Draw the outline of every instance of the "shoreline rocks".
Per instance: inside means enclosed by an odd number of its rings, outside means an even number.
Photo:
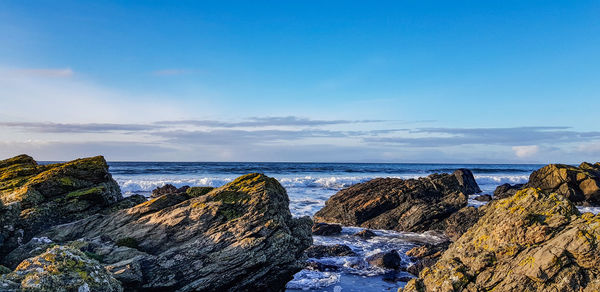
[[[434,265],[421,271],[418,279],[411,280],[402,291],[487,291],[493,289],[500,291],[596,291],[600,288],[600,250],[595,242],[600,238],[600,216],[589,213],[580,214],[575,205],[563,196],[555,193],[547,193],[531,188],[520,191],[510,198],[493,201],[487,208],[483,217],[447,249]]]
[[[326,201],[325,206],[314,215],[315,222],[324,223],[335,223],[347,226],[358,226],[367,228],[418,232],[435,229],[445,230],[448,223],[446,219],[467,205],[467,195],[480,191],[471,172],[465,169],[456,170],[453,174],[434,174],[424,178],[414,179],[378,178],[343,189]]]

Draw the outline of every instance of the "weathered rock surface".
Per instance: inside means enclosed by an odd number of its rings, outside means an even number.
[[[474,200],[482,202],[488,202],[492,200],[492,197],[488,194],[482,194],[484,195],[480,195],[474,198]]]
[[[519,190],[525,188],[538,188],[547,193],[554,192],[566,197],[577,205],[585,205],[600,206],[600,163],[591,164],[583,161],[578,167],[569,165],[559,164],[550,164],[535,171],[530,175],[528,183],[521,185],[513,185],[505,184],[498,187],[494,193],[495,199],[499,199],[509,197],[513,195]]]
[[[448,249],[450,241],[446,241],[438,244],[426,244],[419,246],[413,248],[405,253],[407,255],[415,259],[415,263],[409,266],[407,269],[408,272],[414,275],[418,275],[424,268],[429,267],[436,263],[441,256],[444,251]]]
[[[402,264],[402,260],[398,254],[397,250],[390,250],[390,251],[378,253],[370,256],[365,259],[370,265],[387,269],[392,269],[396,270],[401,268]]]
[[[338,244],[333,245],[314,245],[309,247],[305,252],[308,258],[314,258],[333,257],[348,256],[356,256],[356,253],[352,251],[352,249],[346,245]]]
[[[448,236],[452,241],[456,240],[472,226],[478,221],[481,216],[483,216],[486,206],[484,206],[477,208],[469,206],[463,208],[452,214],[446,218],[443,222],[445,227],[444,234]]]
[[[364,239],[369,239],[375,237],[376,235],[373,231],[366,229],[363,230],[354,234],[354,236],[356,236],[360,237]]]
[[[581,214],[573,204],[563,196],[554,193],[549,194],[530,188],[518,192],[512,197],[492,202],[481,219],[455,242],[449,248],[431,268],[425,268],[420,274],[418,279],[412,280],[406,285],[404,291],[567,291],[598,291],[600,287],[600,250],[597,245],[600,240],[600,216],[589,213]]]
[[[312,233],[315,235],[329,236],[334,235],[338,235],[341,233],[342,229],[341,225],[337,224],[319,223],[314,223],[312,227]]]
[[[348,226],[358,226],[368,228],[418,232],[434,229],[444,230],[446,226],[445,219],[467,205],[467,195],[480,191],[471,172],[467,170],[458,170],[451,174],[434,174],[425,178],[413,179],[380,178],[355,185],[340,191],[329,199],[324,207],[314,215],[314,221],[336,223]]]
[[[96,291],[105,292],[123,291],[120,282],[115,279],[107,270],[95,260],[90,259],[82,252],[76,249],[62,246],[54,246],[38,256],[27,259],[20,263],[15,270],[7,274],[0,275],[0,286],[2,291]]]
[[[119,186],[112,178],[108,170],[108,166],[104,158],[100,156],[75,160],[70,162],[45,165],[39,165],[30,157],[26,155],[21,155],[10,159],[0,161],[0,225],[4,228],[0,229],[0,259],[11,250],[28,241],[36,234],[52,226],[81,219],[90,215],[132,205],[126,202],[133,200],[138,203],[142,198],[136,197],[123,199]]]
[[[79,221],[54,227],[44,234],[57,243],[69,242],[73,240],[88,241],[94,238],[102,238],[128,249],[140,251],[136,254],[130,252],[118,258],[103,257],[103,264],[132,289],[195,291],[281,291],[296,272],[304,266],[304,250],[312,244],[311,231],[312,222],[308,217],[293,219],[288,208],[289,201],[286,191],[275,179],[259,174],[250,174],[241,177],[222,187],[213,190],[207,194],[193,198],[179,193],[163,195],[129,209],[121,210],[108,215],[98,214]]]

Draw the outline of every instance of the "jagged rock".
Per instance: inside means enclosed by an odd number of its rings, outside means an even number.
[[[163,195],[174,194],[182,193],[186,193],[187,189],[189,189],[189,186],[183,186],[179,188],[176,187],[171,184],[167,184],[165,185],[157,188],[153,190],[150,197],[153,198],[159,197]]]
[[[403,291],[487,291],[491,290],[502,291],[598,291],[600,287],[600,250],[596,244],[600,239],[600,215],[594,215],[590,213],[580,214],[576,207],[564,197],[555,193],[548,194],[529,187],[518,192],[512,197],[501,200],[494,200],[486,210],[483,217],[444,252],[439,260],[430,268],[422,269],[418,279],[411,280]]]
[[[477,208],[469,206],[470,207],[465,207],[452,214],[447,218],[443,221],[445,227],[444,232],[452,241],[456,240],[472,226],[476,223],[483,214],[483,210],[485,210],[485,206]]]
[[[346,245],[338,244],[333,245],[314,245],[309,247],[305,252],[308,258],[314,258],[333,257],[348,256],[356,256],[356,253],[352,251],[352,249]]]
[[[369,239],[376,236],[376,235],[373,231],[366,229],[363,230],[354,234],[354,236],[356,236],[360,237],[364,239]]]
[[[365,259],[370,265],[387,269],[392,269],[396,270],[402,268],[402,260],[398,254],[397,250],[389,250],[391,251],[381,252],[370,256]]]
[[[579,167],[575,167],[567,165],[557,164],[550,164],[532,173],[526,187],[538,188],[545,192],[555,192],[564,196],[576,204],[581,204],[600,205],[600,163],[592,164],[584,162]]]
[[[511,185],[507,183],[500,185],[495,189],[494,194],[494,199],[502,199],[514,196],[515,195],[517,191],[521,190],[524,186],[524,184],[519,184]]]
[[[120,283],[96,261],[89,258],[79,250],[62,246],[56,246],[35,257],[29,258],[20,263],[15,270],[7,274],[0,275],[0,287],[2,287],[2,291],[98,291],[103,292],[124,291]]]
[[[35,235],[51,226],[77,220],[99,212],[105,211],[116,205],[123,199],[119,186],[112,178],[108,170],[108,165],[102,156],[74,160],[70,162],[45,165],[39,165],[30,157],[25,154],[0,162],[0,223],[4,227],[0,231],[0,242],[0,259],[11,250],[28,241]]]
[[[441,256],[444,251],[448,249],[450,241],[446,241],[438,244],[426,244],[419,246],[413,248],[405,253],[408,256],[412,257],[416,260],[414,264],[410,265],[407,269],[408,272],[414,275],[418,275],[424,268],[429,267],[436,263]]]
[[[288,207],[289,201],[286,191],[275,179],[259,174],[250,174],[238,178],[232,182],[205,195],[181,201],[177,195],[169,194],[153,199],[129,209],[118,211],[108,215],[97,214],[82,220],[52,228],[44,235],[57,242],[65,242],[80,238],[84,241],[102,236],[116,242],[126,239],[147,256],[141,255],[143,260],[139,265],[123,261],[129,258],[124,258],[110,267],[114,271],[122,271],[127,274],[123,279],[131,279],[131,289],[197,291],[243,291],[247,290],[280,291],[296,272],[304,268],[304,250],[312,244],[311,231],[312,221],[307,217],[293,219]],[[135,285],[139,278],[139,272],[144,280],[142,284]]]
[[[418,232],[433,229],[445,229],[444,219],[467,205],[467,195],[479,190],[472,174],[469,170],[459,170],[451,174],[434,174],[424,178],[414,179],[380,178],[355,185],[340,191],[329,199],[323,208],[314,215],[314,221],[337,223],[348,226],[358,226],[368,228]]]
[[[314,223],[312,227],[312,233],[315,235],[329,236],[334,235],[338,235],[341,233],[342,229],[341,225],[337,224],[319,223]]]
[[[492,200],[492,197],[488,194],[482,194],[484,195],[480,195],[474,198],[474,200],[482,202],[488,202]]]
[[[213,187],[208,187],[204,186],[206,187],[190,187],[186,190],[186,194],[187,194],[191,197],[196,197],[204,195],[208,193],[214,189]]]

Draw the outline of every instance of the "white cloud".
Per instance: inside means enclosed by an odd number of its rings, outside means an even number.
[[[24,69],[15,69],[8,71],[16,75],[27,75],[31,76],[52,77],[69,77],[73,76],[74,72],[69,68],[28,68]]]
[[[513,146],[512,149],[517,157],[522,158],[527,158],[533,156],[539,152],[539,146],[535,145],[530,145],[526,146]]]

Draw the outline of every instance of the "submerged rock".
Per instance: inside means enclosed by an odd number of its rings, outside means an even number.
[[[492,197],[488,194],[482,194],[484,195],[480,195],[474,198],[474,200],[482,202],[488,202],[492,200]]]
[[[96,261],[89,258],[82,252],[76,249],[62,246],[54,246],[38,256],[26,259],[19,264],[14,271],[0,276],[0,287],[2,287],[2,291],[91,291],[108,292],[123,291],[120,282],[115,279],[105,268]]]
[[[364,239],[369,239],[375,237],[376,235],[373,231],[366,229],[363,230],[354,234],[354,236],[356,236],[360,237]]]
[[[455,242],[449,248],[433,266],[422,271],[417,279],[410,281],[403,291],[487,291],[491,290],[502,291],[598,291],[600,287],[600,250],[597,245],[600,235],[600,216],[589,213],[581,214],[573,204],[563,196],[554,193],[548,194],[533,188],[529,188],[518,192],[512,197],[492,202],[481,219]]]
[[[458,170],[451,174],[434,174],[425,178],[413,179],[380,178],[361,183],[342,190],[333,196],[325,203],[325,207],[318,211],[314,217],[315,221],[337,223],[348,226],[358,226],[368,228],[419,232],[434,229],[444,230],[446,226],[445,219],[467,205],[467,195],[480,191],[471,172],[467,170]]]
[[[398,254],[397,250],[391,250],[386,252],[381,252],[370,256],[365,259],[370,265],[387,269],[392,269],[396,270],[401,268],[402,264],[402,260]]]
[[[314,245],[309,247],[305,252],[308,258],[314,258],[333,257],[348,256],[356,256],[356,253],[352,251],[352,249],[346,245],[338,244],[333,245]]]
[[[113,259],[104,257],[103,262],[113,272],[123,275],[120,279],[128,282],[129,289],[196,291],[281,291],[293,275],[304,267],[304,250],[312,244],[311,231],[312,221],[307,217],[293,219],[289,210],[289,199],[285,190],[275,179],[259,174],[250,174],[238,178],[225,186],[215,189],[207,194],[193,198],[171,194],[163,195],[131,208],[106,215],[98,214],[79,221],[55,227],[45,234],[55,242],[65,242],[82,238],[81,242],[101,237],[116,243],[127,241],[128,245],[121,247],[140,251]]]
[[[314,223],[312,227],[312,233],[315,235],[329,236],[334,235],[338,235],[341,233],[342,229],[341,225],[337,224],[319,223]]]
[[[109,210],[114,210],[122,202],[138,198],[124,200],[119,187],[108,171],[108,165],[102,156],[74,160],[69,162],[45,165],[39,165],[30,157],[26,155],[21,155],[10,159],[0,161],[0,223],[4,227],[0,231],[0,259],[11,250],[28,241],[35,235],[51,226],[81,219],[93,214]],[[123,208],[129,205],[123,203]]]

